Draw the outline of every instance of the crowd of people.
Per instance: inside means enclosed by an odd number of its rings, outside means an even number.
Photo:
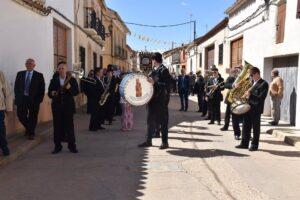
[[[221,126],[221,102],[224,101],[226,108],[224,119],[224,124],[220,131],[228,131],[231,120],[235,139],[237,140],[241,140],[241,144],[236,147],[239,148],[247,148],[251,151],[255,151],[259,148],[259,143],[261,120],[261,116],[263,113],[265,100],[269,92],[271,99],[271,105],[272,111],[271,116],[273,120],[268,123],[274,126],[278,125],[280,118],[280,108],[283,95],[284,85],[283,80],[279,75],[279,71],[275,69],[271,73],[272,81],[269,89],[269,84],[261,78],[260,71],[258,68],[254,67],[250,70],[251,87],[241,98],[246,99],[251,108],[247,113],[240,115],[232,112],[232,103],[228,101],[228,96],[231,89],[242,87],[239,83],[234,82],[240,74],[244,66],[239,66],[231,69],[229,76],[225,81],[214,65],[210,71],[205,72],[204,77],[200,71],[198,71],[195,76],[192,71],[188,76],[185,69],[181,69],[181,74],[177,77],[173,72],[172,77],[172,91],[179,94],[181,108],[178,110],[187,112],[189,107],[189,96],[197,95],[198,107],[197,113],[198,112],[202,113],[202,117],[209,121],[209,125],[216,123]],[[229,91],[225,97],[223,95],[225,88]],[[251,130],[253,130],[253,137],[251,137]],[[252,140],[250,147],[249,148],[250,139]],[[240,124],[242,124],[242,129],[241,131]]]
[[[228,131],[231,117],[235,140],[242,140],[237,147],[256,151],[259,146],[261,115],[263,113],[266,96],[270,94],[272,102],[272,118],[271,125],[277,125],[280,119],[280,106],[283,95],[283,81],[276,69],[271,72],[273,80],[270,85],[262,79],[258,68],[253,67],[250,71],[251,88],[243,94],[251,108],[246,114],[238,115],[233,113],[227,97],[223,98],[223,90],[230,90],[241,87],[240,83],[235,81],[242,71],[242,67],[237,67],[232,69],[228,78],[224,80],[216,67],[203,74],[199,71],[195,75],[191,72],[188,76],[183,68],[180,75],[170,74],[168,69],[162,64],[163,60],[161,53],[155,53],[152,58],[153,68],[148,80],[153,85],[154,94],[147,106],[147,128],[146,141],[138,146],[142,148],[152,146],[152,138],[161,136],[162,142],[160,149],[165,149],[169,148],[168,137],[168,130],[169,114],[168,107],[171,92],[178,93],[180,98],[180,111],[187,112],[189,108],[189,95],[197,95],[198,105],[198,112],[209,121],[209,125],[216,123],[221,126],[221,102],[225,100],[226,108],[224,124],[220,131]],[[89,72],[87,77],[82,77],[79,85],[72,72],[67,71],[67,66],[65,62],[59,62],[50,82],[48,90],[48,96],[52,101],[51,105],[53,118],[54,136],[54,149],[51,153],[56,154],[62,151],[62,143],[67,142],[70,153],[78,153],[74,127],[74,116],[76,109],[74,97],[81,92],[87,96],[87,112],[90,116],[89,131],[94,132],[106,130],[103,125],[112,125],[115,116],[121,116],[121,131],[129,131],[133,129],[133,116],[132,107],[119,92],[121,81],[127,75],[113,65],[109,65],[107,69],[97,68]],[[18,119],[25,129],[25,137],[29,140],[34,140],[40,105],[43,101],[45,93],[45,81],[42,73],[34,70],[36,65],[34,59],[27,59],[25,64],[26,70],[17,73],[14,88],[14,96]],[[10,152],[6,141],[5,118],[5,112],[13,111],[13,98],[12,91],[3,74],[0,70],[0,145],[4,156],[8,156]],[[253,134],[252,141],[250,146],[251,132],[253,128]],[[242,122],[242,132],[239,126]]]

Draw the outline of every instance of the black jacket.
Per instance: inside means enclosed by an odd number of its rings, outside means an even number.
[[[267,82],[265,80],[261,79],[252,87],[252,88],[250,91],[249,104],[251,105],[251,109],[255,112],[262,114],[264,110],[264,103],[268,93],[269,86]]]
[[[169,71],[165,66],[161,66],[161,67],[155,70],[153,70],[150,76],[155,82],[154,85],[154,93],[148,105],[150,109],[154,111],[161,112],[164,105],[166,105],[169,103],[170,87],[170,83],[171,77],[169,73]]]
[[[224,86],[223,88],[224,82],[223,84],[221,83],[225,81],[224,80],[222,77],[218,77],[218,79],[217,84],[221,85],[216,89],[214,93],[211,97],[211,100],[216,101],[223,101],[223,96],[221,92],[222,92],[223,89],[224,91]],[[211,89],[210,86],[216,85],[214,83],[214,78],[210,78],[208,81],[208,85],[207,83],[208,89],[207,94],[209,93]]]
[[[59,77],[55,77],[55,78],[51,80],[48,90],[48,95],[51,100],[52,98],[52,106],[53,110],[58,109],[60,109],[67,113],[72,114],[74,114],[76,112],[76,108],[75,103],[74,96],[77,96],[79,94],[79,90],[77,82],[74,78],[71,78],[69,82],[71,86],[71,88],[67,90],[68,89],[62,89],[61,85],[60,87],[60,82]],[[53,91],[58,92],[59,90],[59,94],[57,96],[53,96],[52,93]]]
[[[202,95],[204,94],[205,84],[205,82],[203,76],[200,76],[196,82],[193,90],[193,94]]]
[[[185,74],[184,79],[183,81],[183,76],[181,75],[179,76],[178,77],[178,89],[179,93],[189,93],[190,91],[190,76],[186,75]]]
[[[30,85],[29,94],[30,101],[34,104],[40,104],[43,100],[45,93],[45,83],[44,79],[43,74],[36,71],[33,71],[33,72]],[[16,77],[14,89],[15,97],[15,103],[17,106],[21,104],[24,100],[25,81],[26,77],[26,71],[27,70],[18,72]]]
[[[235,77],[231,76],[229,76],[226,80],[223,86],[224,89],[232,89],[233,88],[233,84],[235,80]]]

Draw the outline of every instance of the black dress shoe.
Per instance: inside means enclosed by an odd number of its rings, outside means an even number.
[[[218,122],[219,127],[221,124],[221,122]]]
[[[257,151],[258,150],[258,146],[252,145],[251,145],[249,149],[249,151]]]
[[[29,135],[28,138],[28,140],[34,140],[35,139],[34,135]]]
[[[62,148],[56,148],[50,153],[55,154],[57,154],[61,152],[62,150]]]
[[[235,136],[235,138],[234,136],[235,140],[240,140],[240,136]]]
[[[100,125],[99,130],[105,130],[105,128],[101,126]]]
[[[137,146],[141,148],[151,147],[152,146],[152,142],[145,142],[139,145]]]
[[[183,111],[183,109],[179,109],[179,111]]]
[[[273,121],[268,123],[273,126],[277,126],[278,124],[279,123]]]
[[[210,122],[207,124],[212,125],[214,124],[214,122]]]
[[[75,148],[69,148],[69,151],[72,153],[78,153],[78,150]]]
[[[8,148],[7,147],[3,149],[2,148],[3,154],[4,158],[5,157],[10,155],[10,152]]]
[[[164,144],[162,144],[159,149],[163,150],[164,149],[168,149],[169,147],[168,143]]]
[[[248,146],[246,145],[241,144],[239,145],[238,145],[234,148],[241,149],[248,149]]]
[[[224,131],[228,131],[228,127],[224,127],[226,126],[223,127],[219,130]]]

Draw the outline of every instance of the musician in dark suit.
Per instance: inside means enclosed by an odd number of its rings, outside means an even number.
[[[107,69],[107,74],[105,78],[105,83],[107,91],[109,94],[109,95],[104,105],[105,115],[105,120],[109,122],[107,123],[110,125],[112,125],[114,115],[115,111],[115,96],[117,84],[117,80],[116,79],[114,75],[113,77],[113,66],[111,65],[109,65]]]
[[[201,75],[201,71],[200,71],[198,72],[197,73],[197,80],[194,87],[193,88],[193,95],[197,94],[198,101],[198,105],[199,109],[198,112],[202,112],[203,114],[203,108],[204,94],[205,84],[203,76]]]
[[[219,73],[217,68],[213,68],[212,70],[213,72],[213,76],[209,79],[208,84],[208,95],[207,93],[210,108],[210,112],[211,112],[210,116],[210,120],[209,124],[214,124],[215,121],[217,121],[219,126],[221,123],[221,101],[223,101],[223,97],[222,93],[221,93],[223,89],[222,86],[224,84],[224,80]]]
[[[242,120],[242,116],[238,115],[235,114],[231,112],[231,104],[228,100],[227,98],[230,92],[230,90],[234,88],[234,85],[233,85],[238,75],[240,74],[241,68],[237,67],[233,69],[232,68],[230,76],[227,79],[223,87],[229,90],[225,99],[226,108],[225,115],[225,122],[224,126],[219,130],[223,131],[227,131],[229,126],[231,117],[232,117],[232,124],[234,132],[234,136],[236,140],[240,140],[241,132],[240,127],[239,125]]]
[[[187,111],[188,109],[188,98],[190,90],[190,76],[186,75],[186,71],[185,69],[181,69],[181,75],[179,75],[178,80],[178,90],[180,98],[181,104],[180,112],[181,111]]]
[[[103,130],[102,124],[104,123],[104,110],[102,106],[101,107],[99,102],[103,93],[104,93],[105,87],[104,89],[103,74],[103,70],[99,68],[96,68],[95,71],[95,76],[94,81],[95,79],[95,84],[92,84],[92,91],[90,95],[91,111],[91,115],[89,127],[89,130],[93,132],[100,130]]]
[[[62,149],[62,142],[67,142],[70,152],[74,153],[78,153],[76,146],[75,138],[74,129],[73,117],[76,111],[74,96],[77,96],[79,92],[78,85],[76,79],[72,77],[71,73],[67,73],[67,68],[65,62],[60,62],[58,65],[58,70],[59,76],[58,76],[51,80],[48,91],[48,95],[51,100],[52,98],[52,105],[51,103],[52,109],[53,118],[54,134],[54,141],[55,147],[52,153],[55,154],[59,153]]]
[[[168,70],[162,63],[162,54],[158,53],[155,53],[152,58],[152,62],[156,69],[152,71],[151,76],[152,80],[148,80],[153,84],[154,88],[154,92],[153,96],[151,100],[148,104],[147,129],[147,137],[146,141],[138,146],[140,147],[148,147],[152,146],[152,139],[155,132],[158,127],[160,127],[162,134],[162,144],[159,149],[166,149],[169,147],[168,140],[168,125],[169,119],[168,106],[170,98],[170,83],[171,77]]]
[[[29,140],[33,140],[35,135],[35,130],[37,123],[40,104],[43,100],[45,92],[45,83],[44,78],[42,74],[34,70],[36,65],[34,59],[27,59],[26,64],[26,69],[28,70],[18,72],[16,77],[14,89],[15,95],[15,103],[17,107],[17,113],[19,120],[26,129],[25,135]]]
[[[83,77],[80,82],[80,86],[81,90],[87,97],[87,113],[90,114],[92,113],[92,102],[90,100],[90,96],[92,95],[93,91],[93,86],[95,85],[91,84],[91,83],[95,81],[94,76],[95,78],[94,71],[95,70],[90,70],[88,76],[89,77]]]
[[[261,78],[259,69],[255,67],[253,67],[250,72],[250,76],[252,77],[253,83],[252,87],[248,90],[244,96],[244,98],[248,98],[248,103],[249,103],[251,107],[250,111],[245,114],[244,116],[244,120],[242,134],[242,141],[240,145],[236,146],[236,148],[247,149],[249,148],[250,151],[257,151],[259,146],[260,131],[261,121],[261,114],[263,113],[264,109],[264,104],[268,91],[269,86],[267,82]],[[249,143],[251,136],[251,131],[253,128],[253,139],[250,148],[249,147]]]

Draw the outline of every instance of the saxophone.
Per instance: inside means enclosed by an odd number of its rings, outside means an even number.
[[[106,103],[108,98],[110,95],[109,91],[110,87],[111,79],[109,79],[109,81],[103,94],[102,94],[99,102],[100,106],[102,106]]]
[[[225,101],[229,102],[231,104],[239,100],[242,100],[245,93],[246,92],[252,87],[252,83],[250,79],[249,78],[250,74],[250,70],[253,66],[247,62],[245,62],[245,67],[244,65],[243,69],[240,74],[236,79],[233,84],[234,85],[238,83],[239,85],[239,87],[238,88],[234,88],[229,91],[227,96],[226,97]]]

